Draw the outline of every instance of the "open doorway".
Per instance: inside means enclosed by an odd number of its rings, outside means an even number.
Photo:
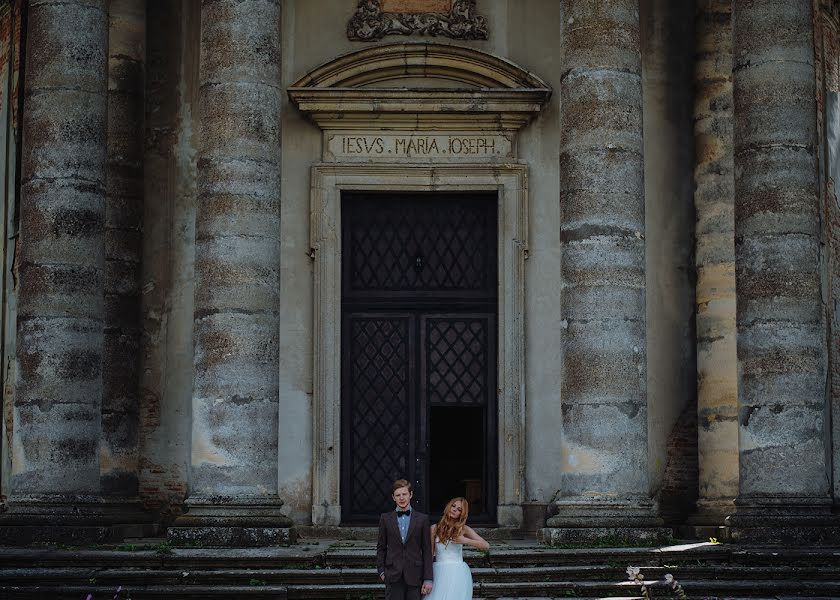
[[[484,407],[458,407],[439,406],[431,408],[429,432],[430,444],[430,509],[434,516],[439,516],[447,501],[453,497],[464,496],[469,503],[470,514],[474,516],[481,515],[486,512],[484,486],[486,480],[485,459],[487,445],[486,432],[486,416]]]

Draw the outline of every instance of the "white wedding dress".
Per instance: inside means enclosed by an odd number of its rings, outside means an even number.
[[[463,545],[452,542],[445,544],[436,541],[435,548],[435,560],[433,564],[433,588],[431,593],[423,598],[425,600],[472,600],[473,584],[470,569],[463,559]]]

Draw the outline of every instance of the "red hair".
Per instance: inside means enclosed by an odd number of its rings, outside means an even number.
[[[436,528],[436,536],[439,541],[444,544],[455,540],[462,535],[469,511],[468,501],[462,497],[457,497],[452,499],[447,503],[442,516]],[[457,520],[450,517],[450,510],[454,503],[459,501],[462,503],[462,512],[460,516]]]

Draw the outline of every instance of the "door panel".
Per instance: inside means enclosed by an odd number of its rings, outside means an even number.
[[[495,194],[420,194],[396,195],[356,192],[342,194],[342,473],[341,490],[342,522],[348,524],[375,524],[379,513],[394,507],[389,493],[392,480],[404,477],[415,483],[414,506],[425,512],[439,511],[442,494],[480,497],[478,521],[494,522],[496,483],[496,430],[497,198]],[[433,450],[440,466],[430,469]],[[436,448],[430,448],[430,439],[435,439]]]
[[[425,441],[423,469],[418,471],[422,481],[428,482],[430,512],[438,514],[447,498],[464,495],[471,504],[472,521],[495,521],[496,489],[495,427],[496,361],[496,321],[494,312],[474,313],[427,314],[419,316],[420,342],[420,399],[421,409],[420,439]],[[429,448],[429,440],[435,440],[436,448]]]
[[[343,503],[346,522],[365,522],[377,519],[379,514],[391,508],[393,503],[388,496],[391,483],[401,477],[415,478],[414,467],[416,417],[413,381],[415,377],[414,339],[415,319],[413,315],[402,313],[349,313],[344,316],[342,337],[345,341],[342,408],[344,427],[343,440],[345,464],[342,469],[342,488],[345,492]]]

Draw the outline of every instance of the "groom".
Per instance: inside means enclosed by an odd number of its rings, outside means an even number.
[[[392,488],[392,496],[396,506],[395,510],[384,513],[380,516],[377,549],[377,570],[381,579],[386,583],[385,596],[386,600],[419,600],[421,593],[425,595],[431,592],[433,573],[432,564],[433,560],[428,516],[411,509],[410,503],[413,495],[411,483],[403,478],[394,482]]]

